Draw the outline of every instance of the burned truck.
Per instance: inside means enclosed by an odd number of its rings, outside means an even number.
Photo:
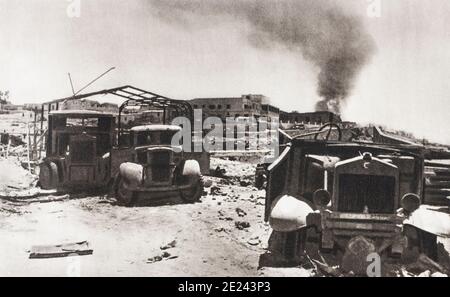
[[[183,143],[173,144],[172,140],[175,135],[185,129],[184,134],[192,135],[191,127],[193,120],[193,110],[189,103],[185,101],[171,99],[150,93],[140,93],[127,100],[120,106],[118,120],[119,125],[118,134],[119,146],[112,151],[112,175],[114,179],[113,190],[119,203],[126,206],[133,205],[138,198],[153,199],[164,198],[173,194],[178,194],[185,202],[197,202],[203,194],[203,184],[202,173],[209,172],[209,153],[203,150],[197,153],[193,149],[194,145],[190,138]],[[150,118],[146,116],[136,123],[131,123],[126,126],[122,124],[122,117],[128,112],[137,115],[160,114]],[[184,125],[171,125],[173,119],[181,117],[185,120]]]
[[[48,116],[48,128],[46,142],[46,156],[39,167],[39,182],[42,189],[55,189],[72,190],[81,188],[85,189],[90,188],[98,188],[106,186],[110,180],[110,153],[115,141],[115,115],[111,113],[105,113],[96,111],[80,110],[62,110],[50,112]]]
[[[129,148],[125,148],[120,151],[114,151],[113,156],[117,153],[127,157],[129,161],[120,164],[114,183],[114,189],[117,200],[120,204],[128,206],[133,204],[138,196],[144,194],[146,198],[156,198],[159,196],[167,196],[170,192],[179,194],[184,201],[189,202],[194,202],[199,200],[203,192],[203,181],[199,163],[195,160],[186,158],[181,146],[174,146],[171,144],[172,138],[175,134],[181,131],[182,127],[174,125],[148,125],[138,126],[131,128],[129,136],[131,140],[131,144]]]
[[[196,172],[198,166],[202,174],[209,171],[209,153],[204,151],[196,152],[191,150],[180,153],[171,150],[168,140],[172,134],[182,128],[175,128],[167,124],[174,117],[185,117],[190,125],[193,121],[193,110],[187,101],[171,99],[160,95],[131,86],[125,86],[54,100],[43,104],[41,112],[41,127],[45,118],[48,118],[48,129],[46,135],[46,156],[40,166],[39,182],[42,189],[58,189],[65,191],[106,188],[113,185],[114,181],[121,186],[122,201],[125,202],[125,187],[127,175],[124,170],[118,181],[117,177],[122,164],[131,162],[135,164],[146,165],[145,180],[144,186],[148,189],[168,183],[169,174],[175,173],[176,177],[169,179],[176,184],[182,179],[182,183]],[[60,105],[66,102],[104,95],[112,95],[126,99],[120,107],[118,114],[91,110],[59,110]],[[123,113],[129,106],[135,113],[139,108],[148,113],[156,111],[160,118],[161,123],[153,123],[153,117],[141,117],[141,122],[134,127],[125,125],[122,120]],[[180,192],[186,200],[196,200],[199,192],[190,189],[181,187]],[[176,174],[184,170],[185,174],[181,177]],[[199,166],[193,165],[195,160]]]
[[[293,139],[276,161],[269,166],[267,172],[268,178],[266,191],[265,220],[269,222],[273,230],[269,246],[270,250],[286,261],[300,259],[308,242],[316,241],[321,251],[330,252],[340,251],[346,254],[357,254],[363,250],[367,253],[373,252],[390,257],[401,257],[418,253],[423,253],[435,260],[437,255],[437,235],[449,236],[450,222],[447,214],[442,218],[439,212],[431,210],[423,206],[423,177],[424,155],[421,147],[402,145],[384,145],[335,141],[328,141]]]

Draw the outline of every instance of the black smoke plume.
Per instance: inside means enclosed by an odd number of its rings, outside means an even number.
[[[322,98],[316,105],[316,110],[327,110],[339,113],[342,104],[351,92],[354,82],[363,66],[368,62],[375,49],[373,38],[368,34],[360,17],[345,11],[335,3],[338,1],[320,0],[206,0],[152,0],[152,5],[159,17],[187,28],[198,19],[222,16],[235,18],[250,23],[251,29],[248,38],[253,47],[266,48],[276,44],[284,46],[290,50],[299,54],[318,68],[318,78],[317,93]]]

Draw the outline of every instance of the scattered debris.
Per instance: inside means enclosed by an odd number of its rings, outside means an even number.
[[[58,194],[56,190],[43,190],[39,188],[31,188],[29,189],[9,192],[2,194],[0,194],[0,199],[6,200],[14,202],[34,202],[36,201],[32,199],[34,198],[43,197],[50,195]]]
[[[415,275],[409,272],[403,267],[402,266],[400,271],[402,276],[405,277],[414,277]]]
[[[242,230],[246,229],[250,227],[250,223],[246,221],[237,221],[236,220],[235,225],[237,229]]]
[[[220,187],[216,186],[212,186],[210,189],[210,195],[220,195],[222,193]]]
[[[46,245],[32,246],[29,257],[30,259],[37,258],[48,258],[63,257],[72,256],[79,255],[77,256],[86,255],[92,255],[93,251],[89,246],[89,244],[86,240],[81,242],[64,244],[54,245]]]
[[[235,209],[235,210],[239,217],[243,217],[247,215],[247,213],[245,211],[238,207],[238,208]]]
[[[225,177],[226,171],[226,170],[221,168],[218,166],[217,165],[216,169],[211,172],[211,174],[212,176],[221,178]]]
[[[174,240],[169,243],[165,245],[160,247],[161,250],[166,250],[172,248],[174,248],[176,246],[177,242],[178,241]]]
[[[172,255],[174,256],[170,256],[166,259],[168,260],[175,259],[179,257],[176,255]]]
[[[427,270],[423,272],[418,275],[418,277],[430,277],[431,275],[431,271],[429,270]]]
[[[431,274],[431,277],[448,277],[448,275],[443,273],[438,272],[434,272],[436,273]]]
[[[423,272],[428,270],[432,273],[438,272],[443,274],[447,274],[449,272],[446,269],[424,254],[420,254],[416,262],[409,265],[408,265],[407,269],[410,271],[414,272],[418,272],[422,271],[423,274]]]
[[[248,181],[244,180],[242,180],[239,182],[240,186],[244,187],[248,187],[248,186],[252,185],[252,183]]]
[[[70,195],[68,194],[64,194],[66,195],[59,196],[55,196],[51,195],[46,197],[47,198],[37,200],[33,202],[46,203],[60,201],[62,201],[70,199]]]
[[[327,275],[334,277],[339,277],[343,276],[343,274],[339,272],[337,268],[331,266],[326,263],[323,263],[319,261],[314,259],[309,259],[316,265],[314,265],[317,270]]]
[[[163,260],[169,260],[178,258],[179,257],[175,255],[171,255],[169,252],[165,251],[160,255],[158,255],[147,259],[146,263],[149,264],[150,264],[162,261]]]
[[[1,207],[0,210],[1,212],[5,212],[13,214],[18,214],[20,215],[24,213],[20,211],[19,211],[14,208]]]
[[[211,180],[208,179],[204,181],[204,187],[207,188],[211,187],[213,183]]]
[[[146,263],[150,264],[153,263],[158,262],[163,260],[163,257],[161,256],[153,256],[155,257],[148,258]]]
[[[259,236],[256,236],[251,238],[246,242],[250,245],[255,246],[260,244],[261,243],[261,239],[260,241]]]
[[[211,158],[211,167],[217,169],[217,167],[222,171],[223,175],[218,177],[225,177],[225,173],[228,180],[231,177],[236,177],[242,179],[242,178],[253,179],[255,174],[255,170],[258,163],[260,163],[264,159],[263,156],[256,156],[253,152],[252,155],[246,156],[247,157],[233,158],[230,160],[227,158],[215,157]]]

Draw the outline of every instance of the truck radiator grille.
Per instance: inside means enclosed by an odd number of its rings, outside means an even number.
[[[171,170],[170,165],[170,152],[168,152],[162,151],[164,152],[157,152],[153,153],[152,160],[152,174],[153,180],[159,182],[166,181],[170,179],[170,174]]]
[[[366,206],[369,213],[375,213],[386,214],[394,212],[395,198],[395,178],[387,176],[364,175],[344,174],[339,177],[339,187],[338,210],[342,212],[360,213],[364,212]]]

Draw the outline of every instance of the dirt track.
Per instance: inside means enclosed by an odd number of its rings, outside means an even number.
[[[212,185],[204,190],[208,193],[199,204],[183,204],[177,197],[150,203],[141,201],[137,207],[128,208],[115,205],[115,201],[103,195],[48,203],[15,203],[3,201],[0,216],[0,237],[9,239],[2,242],[0,256],[0,276],[17,276],[34,275],[37,270],[43,275],[54,276],[64,276],[79,272],[83,276],[246,276],[259,275],[263,272],[257,270],[259,257],[264,251],[269,233],[268,225],[263,222],[264,192],[247,185],[254,166],[250,164],[248,168],[238,169],[243,171],[242,187],[238,178],[224,179],[208,177]],[[53,244],[82,241],[87,239],[94,251],[93,255],[86,256],[51,259],[28,259],[28,252],[32,245]],[[150,258],[163,255],[164,252],[170,253],[161,261],[148,263]],[[251,226],[241,229],[236,226],[236,222],[248,222]],[[159,248],[175,240],[175,247],[164,250]],[[233,168],[229,168],[230,174],[233,175]]]
[[[260,257],[266,253],[270,227],[263,221],[265,193],[252,186],[255,165],[243,162],[212,159],[212,168],[218,165],[227,170],[227,178],[207,177],[206,195],[196,204],[184,204],[177,196],[158,201],[139,201],[137,206],[129,208],[116,205],[115,199],[104,195],[64,195],[62,200],[51,202],[56,197],[49,196],[22,200],[0,199],[0,236],[3,240],[0,246],[0,276],[34,276],[38,272],[43,276],[313,276],[314,272],[311,266],[287,268],[259,268]],[[77,242],[87,240],[93,250],[93,255],[47,259],[29,259],[29,251],[33,245],[45,245]],[[450,239],[442,241],[446,251],[450,250]],[[166,250],[160,248],[171,244]],[[395,271],[389,275],[399,275]],[[392,266],[394,270],[400,267]]]

